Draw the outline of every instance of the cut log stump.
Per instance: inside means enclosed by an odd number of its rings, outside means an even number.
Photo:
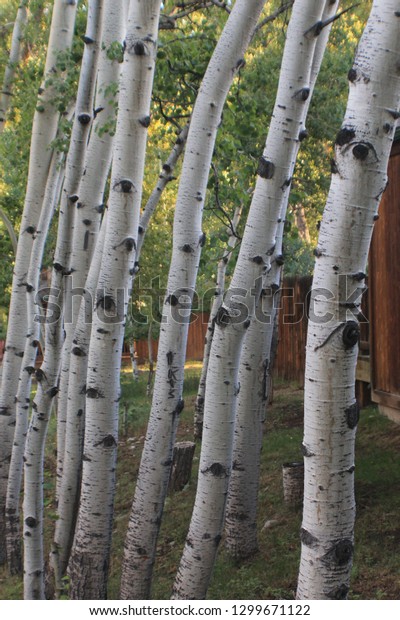
[[[291,462],[283,464],[282,469],[283,484],[284,500],[286,504],[294,507],[302,505],[303,501],[304,485],[304,466],[303,462]]]
[[[169,484],[169,492],[181,491],[189,481],[191,476],[192,465],[195,449],[195,442],[185,441],[183,442],[179,442],[175,444],[173,454],[173,460]]]

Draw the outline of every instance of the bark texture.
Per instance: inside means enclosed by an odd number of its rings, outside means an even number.
[[[201,599],[205,597],[215,560],[218,545],[222,535],[226,498],[231,470],[234,422],[236,399],[239,392],[238,371],[242,343],[258,303],[262,288],[262,277],[270,266],[270,260],[275,248],[277,230],[287,189],[290,185],[298,144],[302,137],[304,108],[311,93],[312,81],[312,66],[316,43],[321,30],[315,26],[322,21],[325,4],[315,0],[296,0],[288,29],[275,107],[264,151],[259,161],[257,181],[235,271],[224,301],[217,316],[209,365],[205,404],[202,448],[200,461],[197,493],[188,535],[174,587],[174,599]],[[250,372],[255,369],[251,366],[246,369]]]
[[[201,85],[192,115],[175,210],[172,257],[163,312],[159,343],[157,367],[151,412],[125,544],[120,596],[124,599],[148,599],[149,595],[157,540],[169,479],[175,435],[180,413],[184,405],[182,398],[183,375],[190,310],[201,250],[206,240],[201,228],[202,214],[209,170],[216,135],[225,99],[237,69],[241,64],[243,56],[263,6],[264,0],[237,1],[217,45]]]
[[[135,262],[147,134],[150,118],[150,107],[155,61],[160,5],[160,0],[133,0],[130,4],[125,54],[120,85],[120,102],[117,123],[106,236],[90,342],[86,391],[86,416],[81,497],[75,537],[69,565],[71,585],[70,594],[73,599],[102,599],[106,597],[108,570],[112,528],[116,457],[118,437],[119,377],[125,320]]]
[[[349,72],[349,100],[342,127],[336,138],[334,172],[320,231],[311,302],[311,312],[307,343],[305,398],[305,428],[303,450],[305,458],[305,484],[302,532],[302,550],[297,595],[299,599],[345,599],[348,593],[354,546],[354,444],[359,412],[354,389],[359,333],[357,317],[363,291],[368,252],[373,226],[381,196],[387,183],[387,167],[400,100],[400,15],[398,2],[378,0],[373,3],[371,15],[359,45],[353,66]]]
[[[49,144],[56,138],[59,119],[59,114],[51,103],[53,94],[50,87],[46,87],[46,79],[58,73],[56,66],[58,53],[67,49],[71,46],[77,5],[69,0],[56,0],[54,6],[45,69],[45,75],[40,91],[33,122],[27,188],[13,276],[12,291],[7,334],[3,365],[2,380],[0,396],[0,564],[5,562],[5,536],[4,515],[9,463],[11,454],[15,420],[15,396],[17,392],[20,369],[25,346],[27,317],[26,290],[24,285],[29,264],[32,246],[43,201],[52,154]]]
[[[225,519],[225,545],[229,553],[239,560],[251,556],[258,550],[257,531],[257,510],[263,423],[271,396],[273,362],[274,358],[273,342],[277,332],[281,281],[284,262],[283,243],[284,227],[290,188],[286,187],[282,191],[282,203],[275,241],[275,246],[269,269],[263,276],[261,298],[255,309],[255,315],[245,335],[240,358],[238,381],[240,391],[237,400],[231,474],[229,486]],[[302,122],[302,131],[305,136],[305,125],[308,109],[329,36],[332,20],[339,2],[326,1],[321,20],[325,26],[318,37],[313,54],[310,79],[310,95],[300,111],[297,121]],[[288,178],[293,177],[295,161],[300,143],[296,142],[291,166],[288,171]]]

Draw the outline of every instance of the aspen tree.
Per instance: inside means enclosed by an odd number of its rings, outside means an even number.
[[[345,599],[348,594],[354,547],[355,502],[354,497],[354,445],[359,412],[354,390],[359,334],[358,312],[360,307],[372,231],[380,200],[387,183],[387,166],[400,104],[400,4],[393,0],[376,0],[358,47],[353,65],[349,72],[349,95],[347,108],[341,129],[336,138],[331,184],[320,229],[312,291],[306,355],[304,454],[305,470],[304,507],[301,535],[302,549],[297,594],[297,599]]]
[[[87,306],[94,297],[97,284],[92,278],[89,291],[86,283],[104,207],[104,193],[112,159],[113,136],[112,125],[117,97],[112,96],[118,85],[120,55],[126,26],[126,12],[125,3],[106,0],[104,8],[103,29],[100,52],[95,105],[95,116],[85,160],[84,172],[80,181],[72,230],[72,247],[67,270],[70,274],[67,294],[71,296],[68,309],[69,315],[65,324],[66,338],[62,360],[58,414],[57,475],[58,488],[57,495],[57,518],[52,555],[52,564],[55,570],[57,584],[65,573],[73,537],[73,532],[79,494],[84,425],[85,395],[82,391],[86,381],[87,357],[90,335],[91,314]],[[79,313],[81,304],[85,305],[83,314]],[[81,322],[77,328],[78,316]],[[101,261],[101,255],[95,258]]]
[[[201,220],[210,165],[217,131],[225,99],[237,69],[243,64],[243,56],[264,4],[264,0],[238,0],[230,15],[211,59],[199,91],[192,114],[176,203],[173,234],[173,249],[160,333],[157,366],[150,417],[129,523],[125,546],[121,584],[121,597],[125,599],[145,599],[149,597],[156,545],[168,484],[174,440],[180,413],[184,405],[182,398],[183,374],[190,309],[196,280],[201,249],[205,242],[205,237],[201,229]]]
[[[25,285],[31,250],[42,205],[52,156],[49,146],[56,137],[60,115],[52,103],[53,93],[52,86],[47,83],[49,79],[58,77],[57,61],[59,53],[70,48],[75,24],[76,0],[55,0],[53,11],[43,82],[39,90],[39,97],[33,121],[27,186],[16,257],[13,278],[6,344],[5,348],[0,396],[0,564],[5,561],[5,538],[4,515],[8,469],[11,454],[15,420],[15,396],[17,392],[20,369],[25,346],[27,317],[26,292]]]
[[[231,474],[229,484],[225,520],[225,545],[229,553],[238,559],[243,559],[254,554],[258,548],[256,519],[257,515],[260,457],[263,423],[265,419],[272,379],[273,357],[272,345],[277,324],[279,309],[280,289],[284,262],[283,243],[284,228],[290,189],[286,188],[282,196],[281,212],[279,217],[274,251],[268,271],[263,277],[261,298],[255,312],[255,316],[246,332],[241,352],[238,379],[240,390],[237,399]],[[326,2],[322,20],[325,25],[317,40],[313,57],[310,81],[311,95],[317,79],[332,25],[332,19],[336,12],[339,2]],[[310,95],[303,107],[302,113],[303,133],[311,99]],[[293,169],[289,171],[289,177],[293,177],[295,161],[298,155],[294,154],[292,162]],[[301,145],[298,141],[296,149]]]
[[[134,273],[147,136],[147,130],[150,123],[150,109],[161,0],[132,0],[130,4],[126,42],[121,80],[109,203],[107,228],[94,313],[89,351],[86,393],[86,415],[81,496],[75,536],[69,566],[72,599],[101,599],[106,597],[108,566],[111,541],[118,427],[119,375],[125,322],[132,277]]]
[[[58,393],[58,381],[64,338],[63,312],[64,302],[64,278],[69,274],[67,269],[71,248],[71,223],[74,206],[78,199],[77,193],[82,175],[89,130],[92,118],[94,88],[97,74],[97,62],[102,23],[103,0],[90,0],[88,7],[88,16],[86,32],[84,39],[85,45],[79,81],[75,114],[69,150],[66,158],[65,177],[59,213],[58,232],[51,281],[50,302],[46,316],[46,344],[42,366],[36,373],[38,384],[37,394],[33,405],[33,411],[27,434],[24,463],[25,482],[24,491],[24,599],[44,598],[43,516],[43,470],[44,448],[53,397]],[[57,304],[58,317],[53,314],[53,304]]]
[[[290,184],[299,140],[305,137],[303,125],[303,110],[311,93],[312,65],[316,43],[324,25],[322,20],[326,3],[315,0],[296,0],[288,28],[275,106],[264,151],[259,161],[256,184],[235,270],[223,304],[217,316],[209,365],[205,404],[202,449],[200,459],[197,493],[188,535],[174,586],[173,598],[184,599],[201,599],[205,597],[222,533],[226,498],[231,469],[235,406],[240,387],[238,383],[238,371],[242,342],[253,317],[261,292],[263,274],[268,270],[275,247],[278,222],[282,211],[282,200]]]
[[[22,44],[24,32],[28,18],[28,14],[27,10],[28,0],[22,0],[19,6],[14,24],[11,42],[11,46],[9,58],[6,67],[2,87],[0,94],[0,134],[4,129],[8,110],[10,106],[13,93],[13,84],[16,71],[22,55]]]

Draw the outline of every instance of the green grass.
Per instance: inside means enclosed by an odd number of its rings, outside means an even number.
[[[283,502],[282,467],[283,462],[301,460],[303,392],[296,385],[275,381],[274,399],[265,426],[259,504],[259,552],[250,560],[240,563],[234,561],[225,553],[222,541],[208,595],[209,599],[294,599],[300,550],[299,535],[301,508],[291,509]],[[356,481],[357,516],[356,527],[356,545],[350,599],[396,599],[400,597],[400,524],[400,427],[381,416],[376,408],[372,406],[362,410],[357,437]],[[120,571],[123,544],[144,437],[150,402],[146,394],[147,371],[142,372],[138,383],[133,382],[131,373],[127,370],[122,375],[121,421],[123,409],[127,408],[128,418],[126,430],[121,426],[115,520],[109,588],[109,599],[118,599]],[[158,545],[158,555],[155,569],[153,595],[154,599],[168,599],[183,547],[195,494],[199,447],[196,447],[192,480],[183,491],[168,497]],[[194,402],[201,364],[192,364],[186,369],[185,405],[178,434],[179,440],[192,438]],[[47,452],[46,497],[47,511],[46,538],[49,543],[54,522],[54,502],[50,493],[54,476],[54,451],[50,447]],[[3,568],[0,574],[0,598],[5,599],[18,599],[23,595],[20,579],[8,577]],[[54,420],[49,435],[54,437]]]

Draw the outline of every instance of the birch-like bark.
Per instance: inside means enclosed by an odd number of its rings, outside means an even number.
[[[67,354],[67,346],[63,354],[61,381],[61,390],[65,396],[59,409],[57,470],[58,490],[57,519],[51,557],[51,564],[54,571],[57,596],[62,588],[62,582],[67,566],[74,533],[80,486],[85,415],[85,391],[91,320],[91,301],[95,296],[102,251],[96,242],[103,206],[104,192],[110,168],[114,141],[112,132],[104,131],[104,127],[113,117],[115,103],[110,93],[120,73],[118,62],[109,57],[110,45],[122,42],[126,23],[126,3],[106,0],[104,7],[103,28],[98,70],[95,109],[97,113],[94,119],[85,161],[85,171],[79,186],[79,198],[73,226],[73,237],[69,271],[71,272],[73,296],[70,303],[71,314],[65,331],[70,342],[68,349],[72,354]],[[94,246],[96,264],[91,266]],[[102,227],[104,242],[105,223]]]
[[[225,545],[229,553],[237,559],[249,558],[258,550],[257,529],[257,514],[261,448],[262,444],[262,429],[270,394],[274,352],[271,349],[278,321],[280,289],[284,259],[283,252],[283,234],[289,196],[289,187],[282,195],[282,203],[276,237],[276,243],[269,270],[263,277],[262,294],[256,310],[256,315],[250,324],[245,336],[240,358],[238,381],[240,390],[237,401],[231,474],[230,478],[225,519]],[[330,19],[335,15],[339,1],[327,1],[321,20],[326,25],[318,37],[314,52],[311,71],[310,84],[312,93],[318,76],[331,28]],[[301,120],[304,133],[311,96],[303,107]],[[297,150],[292,159],[293,168],[289,172],[289,177],[293,175],[295,162],[297,155]]]
[[[11,42],[11,47],[8,61],[6,67],[2,87],[0,94],[0,134],[4,130],[7,114],[10,107],[13,94],[13,85],[16,73],[22,54],[22,44],[25,28],[27,23],[28,15],[27,10],[28,0],[22,0],[18,8],[13,30]]]
[[[148,599],[149,595],[158,534],[168,485],[175,435],[180,413],[183,409],[182,390],[189,316],[196,279],[201,249],[206,239],[201,229],[202,214],[212,153],[225,99],[237,69],[242,63],[243,56],[264,4],[264,0],[238,0],[232,10],[204,76],[192,114],[175,210],[172,259],[169,274],[160,333],[157,366],[151,411],[129,523],[124,553],[121,587],[121,597],[125,599]]]
[[[94,87],[97,73],[97,59],[102,20],[103,0],[93,0],[89,2],[86,34],[84,38],[85,46],[78,88],[76,108],[72,131],[70,146],[66,160],[66,170],[59,215],[57,242],[52,272],[51,287],[53,296],[57,298],[57,308],[58,316],[46,317],[52,323],[46,326],[46,344],[42,366],[39,372],[44,374],[40,382],[40,387],[46,385],[47,393],[41,397],[39,388],[40,407],[34,410],[28,430],[25,458],[25,476],[24,521],[34,524],[25,528],[24,536],[25,542],[25,568],[24,595],[27,599],[39,597],[44,598],[43,537],[43,515],[41,482],[43,478],[43,462],[44,446],[53,398],[48,398],[53,391],[52,397],[59,391],[57,378],[59,372],[62,346],[65,345],[63,318],[64,302],[64,279],[67,275],[71,248],[71,227],[73,215],[73,207],[77,204],[79,183],[82,176],[87,143],[92,116]],[[46,346],[49,337],[51,346]],[[61,348],[56,351],[56,346]]]
[[[110,193],[107,230],[90,342],[86,393],[86,418],[81,497],[75,537],[69,565],[70,591],[72,599],[103,599],[106,595],[114,500],[116,453],[118,438],[118,404],[120,391],[119,378],[125,321],[132,278],[134,273],[148,125],[150,121],[150,108],[156,52],[160,6],[160,0],[134,0],[130,3],[126,46],[120,88],[120,95]]]
[[[46,86],[46,79],[57,74],[56,65],[58,54],[71,46],[76,14],[76,2],[69,0],[56,0],[54,6],[43,82],[39,92],[39,97],[33,121],[27,187],[14,269],[7,335],[3,364],[2,381],[0,397],[0,565],[5,561],[5,534],[4,515],[8,469],[11,455],[15,421],[15,396],[17,392],[20,369],[25,346],[26,334],[27,313],[25,285],[31,250],[43,201],[52,154],[49,144],[56,138],[59,119],[59,113],[51,103],[53,95],[51,86]]]
[[[321,27],[325,3],[315,0],[296,0],[289,25],[283,57],[276,101],[264,152],[259,162],[256,185],[232,281],[216,319],[207,380],[204,416],[203,438],[196,498],[188,535],[174,587],[174,598],[187,599],[200,599],[205,597],[222,533],[226,498],[232,463],[232,452],[236,399],[240,387],[238,383],[238,370],[242,343],[258,302],[262,286],[262,275],[268,270],[275,247],[278,222],[282,209],[282,201],[290,184],[298,143],[303,137],[303,109],[311,93],[312,65],[315,47]]]
[[[94,95],[97,76],[98,59],[101,42],[104,0],[90,0],[88,7],[88,16],[84,40],[85,44],[78,87],[76,106],[69,151],[67,156],[65,181],[59,215],[58,234],[53,269],[52,286],[60,290],[60,300],[67,303],[66,308],[59,308],[64,316],[65,339],[63,347],[58,401],[57,440],[57,475],[58,481],[62,474],[62,462],[65,445],[65,420],[67,407],[69,362],[70,358],[74,323],[72,317],[74,307],[79,301],[79,296],[73,294],[74,286],[84,285],[72,269],[79,271],[81,267],[87,267],[87,258],[80,256],[81,262],[76,261],[71,266],[71,257],[73,246],[73,234],[85,227],[82,220],[86,220],[86,212],[82,219],[80,211],[84,203],[80,199],[80,184],[85,171],[87,145],[94,115]],[[75,234],[78,244],[80,250],[81,235]],[[91,175],[86,169],[86,175]]]
[[[202,435],[206,383],[215,321],[218,311],[222,304],[225,287],[225,279],[228,264],[231,258],[238,239],[236,232],[242,209],[242,204],[235,211],[232,221],[232,229],[228,241],[228,246],[218,263],[215,295],[212,306],[207,327],[203,357],[203,362],[198,391],[195,404],[194,431],[194,438],[201,441]]]
[[[354,492],[354,444],[359,412],[354,389],[359,333],[357,316],[361,301],[371,235],[380,199],[387,182],[387,166],[400,104],[400,14],[398,1],[376,0],[349,73],[350,89],[347,108],[342,127],[336,138],[332,180],[319,235],[311,301],[307,346],[305,394],[305,426],[303,450],[305,458],[305,484],[303,521],[301,533],[302,548],[297,599],[343,599],[347,597],[353,556],[355,507]]]
[[[40,336],[41,323],[37,320],[41,313],[39,297],[40,293],[40,274],[46,239],[49,228],[60,193],[60,178],[63,174],[62,167],[63,154],[54,153],[51,167],[49,173],[43,205],[32,249],[27,279],[26,291],[28,312],[27,337],[16,399],[16,422],[7,490],[6,507],[6,532],[7,562],[10,574],[20,573],[22,568],[20,520],[20,495],[26,434],[28,429],[32,376],[35,371],[35,364]]]

